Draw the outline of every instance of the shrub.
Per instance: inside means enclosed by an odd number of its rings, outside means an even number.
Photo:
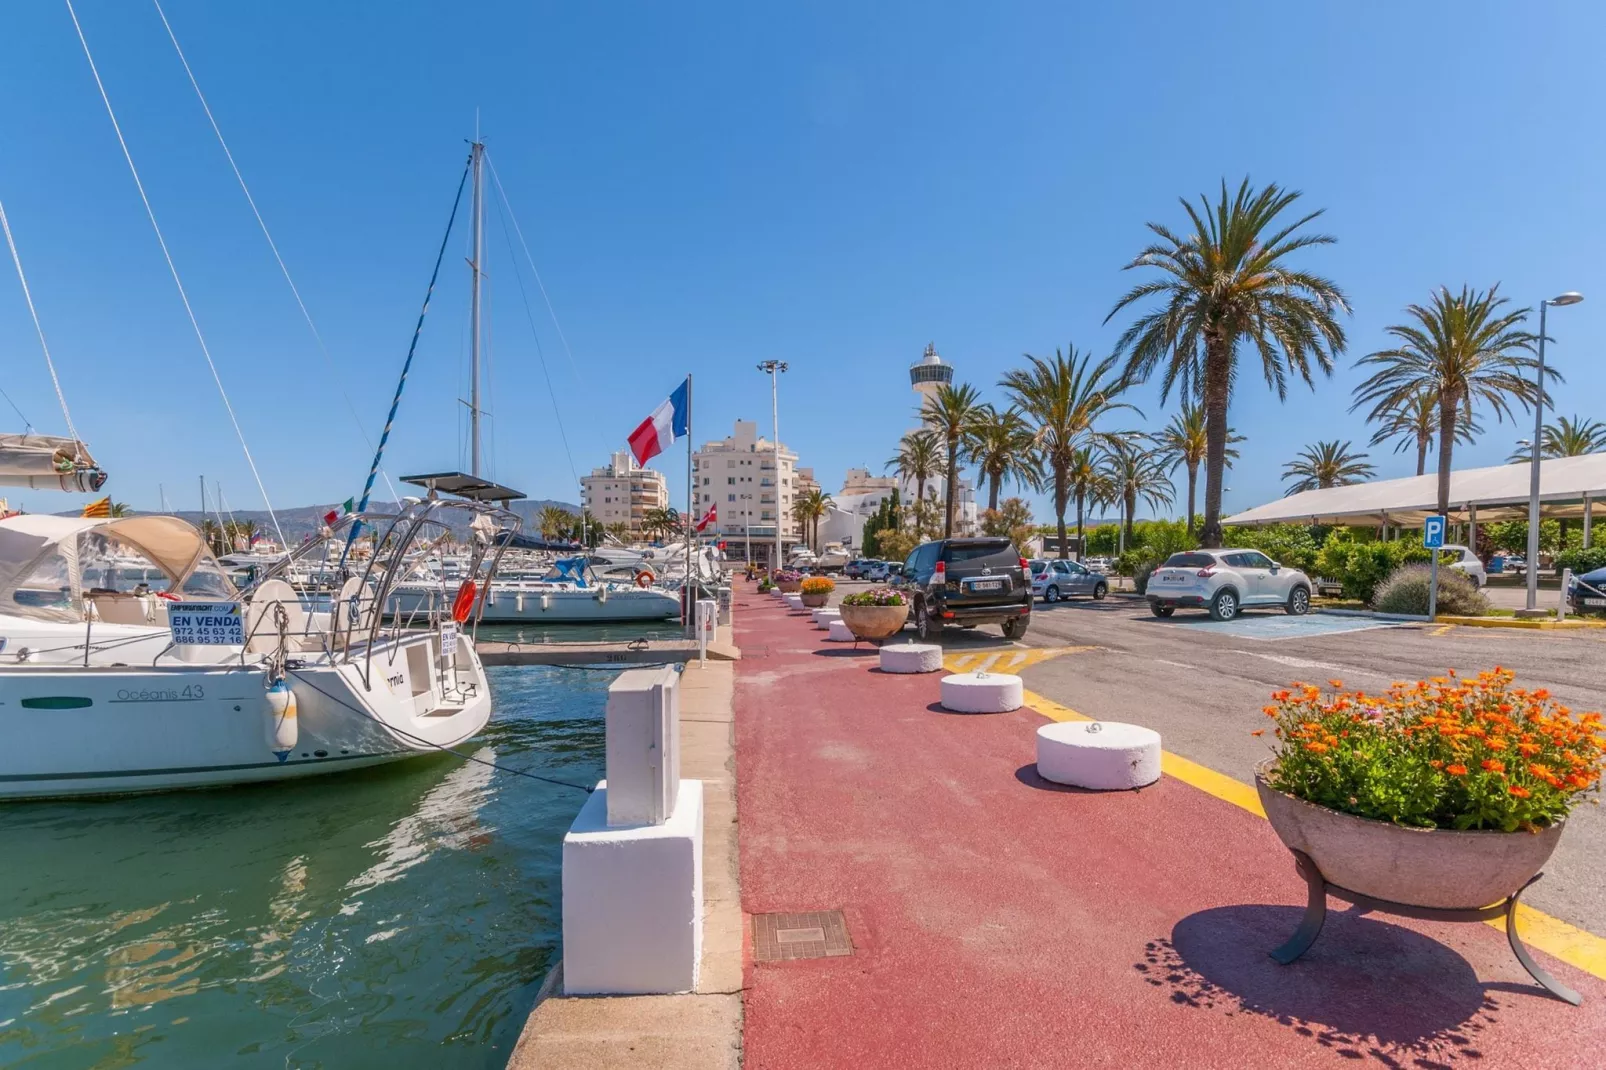
[[[1224,535],[1224,545],[1259,550],[1282,565],[1310,573],[1315,572],[1319,549],[1309,526],[1280,524],[1256,528],[1244,527],[1227,529]]]
[[[767,593],[774,590],[777,585],[766,577],[758,584],[758,591],[762,593]]]
[[[1343,691],[1341,681],[1328,681],[1333,690],[1324,695],[1318,687],[1295,683],[1290,690],[1273,692],[1265,713],[1274,720],[1275,764],[1266,776],[1270,787],[1315,804],[1362,817],[1413,827],[1515,831],[1542,828],[1563,820],[1586,793],[1598,791],[1605,741],[1599,712],[1574,717],[1567,708],[1552,703],[1548,691],[1512,688],[1513,673],[1497,667],[1468,681],[1449,674],[1413,685],[1395,684],[1385,696]]]
[[[1432,581],[1431,565],[1413,564],[1399,568],[1377,587],[1372,604],[1379,612],[1420,615],[1429,613],[1429,592]],[[1441,567],[1439,571],[1437,607],[1438,612],[1455,615],[1480,616],[1488,611],[1489,603],[1470,578],[1457,569]]]
[[[1431,561],[1430,552],[1417,543],[1404,540],[1385,542],[1358,542],[1350,529],[1338,528],[1329,534],[1315,560],[1316,572],[1320,577],[1343,584],[1344,596],[1371,603],[1379,584],[1404,564]]]
[[[907,605],[908,601],[902,593],[890,588],[879,588],[850,594],[844,597],[841,604],[848,606],[898,606]]]
[[[1573,549],[1557,555],[1555,562],[1557,569],[1570,568],[1575,575],[1580,575],[1602,568],[1606,568],[1606,546],[1594,546],[1587,549]]]
[[[829,594],[836,588],[833,581],[825,577],[810,577],[802,580],[800,588],[800,594],[811,595]]]

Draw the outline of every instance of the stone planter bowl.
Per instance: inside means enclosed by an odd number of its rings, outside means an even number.
[[[1416,829],[1342,813],[1295,798],[1271,788],[1264,778],[1274,759],[1257,767],[1256,785],[1266,816],[1285,845],[1309,856],[1329,883],[1375,898],[1414,906],[1451,909],[1475,909],[1497,903],[1518,891],[1543,867],[1555,848],[1566,824],[1559,823],[1537,833]]]
[[[779,590],[783,593],[799,593],[801,586],[801,579],[796,580],[784,580],[776,581]]]
[[[909,609],[908,605],[888,606],[860,606],[840,605],[841,620],[857,639],[875,641],[887,639],[899,633],[907,622]]]
[[[803,607],[812,609],[821,608],[825,606],[829,599],[829,592],[815,594],[801,594]]]

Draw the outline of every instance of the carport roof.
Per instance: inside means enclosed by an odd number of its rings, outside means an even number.
[[[1437,511],[1438,481],[1436,473],[1303,492],[1224,518],[1224,525],[1259,525],[1277,523],[1309,523],[1363,525],[1384,524],[1416,524]],[[1529,497],[1531,465],[1525,463],[1452,471],[1450,485],[1451,519],[1464,522],[1474,506],[1479,521],[1526,517]],[[1606,498],[1606,452],[1590,455],[1541,461],[1541,504],[1544,517],[1582,517],[1586,499]]]

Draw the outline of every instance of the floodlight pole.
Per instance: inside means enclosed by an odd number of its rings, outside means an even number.
[[[1583,296],[1575,292],[1568,292],[1551,299],[1540,301],[1540,314],[1535,407],[1535,431],[1531,446],[1531,469],[1526,574],[1526,611],[1531,613],[1537,610],[1538,566],[1540,538],[1541,446],[1543,433],[1546,324],[1546,310],[1549,305],[1565,306],[1583,301]]]

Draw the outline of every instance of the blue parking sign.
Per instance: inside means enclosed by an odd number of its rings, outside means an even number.
[[[1425,517],[1423,531],[1423,547],[1429,549],[1440,549],[1445,545],[1447,526],[1447,517],[1442,515]]]

